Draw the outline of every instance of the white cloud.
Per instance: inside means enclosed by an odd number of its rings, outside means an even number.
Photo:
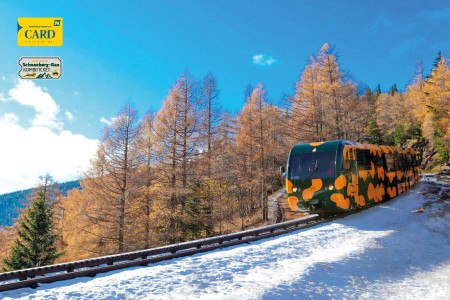
[[[80,92],[79,91],[75,91],[74,90],[73,95],[78,96],[80,95]]]
[[[56,180],[62,182],[78,178],[81,174],[81,170],[87,170],[89,165],[89,161],[94,155],[97,148],[97,140],[89,139],[82,135],[63,130],[59,133],[55,133],[48,128],[35,126],[29,128],[25,128],[13,122],[8,122],[5,120],[0,120],[0,141],[5,142],[0,149],[0,194],[17,190],[33,187],[38,181],[39,176],[49,173]]]
[[[106,125],[110,125],[118,118],[112,117],[108,119],[104,117],[101,117],[100,120],[100,122],[106,124]]]
[[[253,63],[253,64],[263,66],[269,66],[279,61],[271,56],[270,56],[262,54],[257,54],[252,57]]]
[[[50,95],[34,84],[19,82],[9,93],[8,101],[15,101],[20,104],[33,107],[36,112],[30,127],[25,127],[18,123],[19,117],[13,113],[6,113],[0,116],[0,194],[33,187],[38,181],[40,176],[48,173],[56,180],[60,182],[77,179],[89,166],[90,159],[94,157],[99,140],[88,138],[80,134],[76,134],[62,128],[62,124],[54,131],[57,124],[56,115],[59,109],[56,103]],[[68,114],[66,113],[66,118],[70,118]],[[2,104],[0,101],[0,109]]]
[[[19,117],[16,114],[12,113],[6,113],[2,116],[0,116],[0,121],[11,123],[16,123],[19,121]]]
[[[65,115],[66,117],[69,122],[72,122],[74,120],[74,116],[71,112],[67,111],[66,110]]]
[[[33,81],[27,80],[19,80],[18,84],[7,93],[10,97],[9,101],[14,101],[22,105],[33,107],[36,112],[35,118],[31,121],[33,126],[42,126],[57,129],[62,129],[62,124],[56,120],[59,108],[52,96],[41,87],[37,86]]]
[[[6,76],[2,76],[1,78],[3,81],[7,81],[7,80]]]

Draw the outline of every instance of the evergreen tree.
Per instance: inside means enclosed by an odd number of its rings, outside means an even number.
[[[407,134],[405,128],[405,127],[402,123],[398,123],[396,127],[394,133],[394,142],[395,144],[400,146],[405,142],[407,138]]]
[[[388,93],[389,95],[394,96],[397,94],[398,94],[398,90],[396,84],[394,84],[390,89]]]
[[[381,131],[375,119],[371,118],[368,123],[367,129],[367,133],[365,139],[366,142],[373,144],[383,144],[383,140]]]
[[[41,266],[52,264],[62,253],[58,251],[55,245],[58,235],[54,233],[53,210],[49,200],[49,187],[50,181],[49,176],[46,176],[38,187],[37,195],[32,200],[30,208],[25,211],[23,216],[19,219],[16,240],[10,255],[4,262],[8,270],[16,270]]]
[[[367,87],[362,98],[364,100],[369,104],[366,132],[364,139],[366,142],[374,144],[383,144],[382,134],[380,129],[377,123],[377,116],[376,112],[377,100],[378,97],[381,93],[380,85],[378,85],[374,93]]]
[[[438,54],[436,58],[435,59],[433,64],[434,68],[437,68],[442,61],[443,60],[445,60],[441,51],[438,51]]]
[[[374,93],[377,98],[381,93],[382,93],[381,88],[379,83],[375,89]]]

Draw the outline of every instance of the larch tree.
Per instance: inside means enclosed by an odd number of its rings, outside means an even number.
[[[60,211],[62,216],[61,217],[58,224],[58,229],[60,230],[63,240],[63,246],[64,254],[61,259],[64,261],[70,261],[92,257],[93,252],[97,254],[103,253],[96,250],[98,247],[98,236],[93,234],[96,233],[96,229],[85,213],[93,203],[91,194],[93,190],[88,188],[86,184],[86,180],[80,180],[81,189],[74,189],[69,191],[66,196],[62,198],[56,209]]]
[[[214,143],[214,159],[212,162],[214,173],[211,189],[211,196],[215,198],[216,205],[212,206],[212,220],[215,228],[217,225],[219,233],[223,232],[226,223],[230,223],[239,208],[238,188],[242,185],[238,178],[237,167],[241,162],[238,155],[236,155],[235,130],[235,118],[228,113],[223,113],[220,118],[220,122],[217,128],[217,137]]]
[[[202,233],[208,235],[213,231],[215,222],[213,216],[214,207],[217,198],[213,189],[216,189],[219,184],[218,178],[219,174],[215,167],[214,161],[217,155],[216,142],[218,134],[218,126],[221,120],[221,110],[218,99],[220,93],[216,79],[212,73],[207,73],[201,84],[201,92],[199,96],[199,138],[197,147],[200,151],[199,159],[196,165],[197,174],[195,180],[198,182],[194,185],[196,193],[193,195],[190,207],[192,211],[197,211],[195,218],[191,218],[191,228],[198,228],[196,236],[200,237]]]
[[[153,221],[152,216],[152,209],[156,195],[155,188],[157,167],[156,162],[154,139],[155,139],[153,128],[154,119],[156,114],[153,112],[147,112],[139,125],[139,132],[136,138],[136,145],[138,154],[139,164],[138,168],[136,170],[136,182],[138,187],[135,192],[136,193],[135,197],[136,209],[133,211],[136,213],[135,220],[139,220],[139,224],[137,224],[140,230],[136,230],[136,235],[139,236],[143,243],[142,248],[149,249],[154,239],[151,234]]]
[[[32,198],[30,207],[24,211],[19,218],[17,230],[17,236],[10,254],[4,261],[7,270],[16,270],[37,267],[52,264],[62,253],[58,251],[56,244],[58,236],[55,230],[55,226],[53,218],[53,209],[49,198],[51,179],[47,174],[38,185],[36,194]]]
[[[438,153],[440,162],[446,162],[449,160],[450,144],[449,136],[450,116],[450,70],[447,61],[443,55],[440,52],[436,60],[435,67],[432,71],[431,75],[427,78],[423,87],[423,90],[426,101],[426,114],[423,126],[423,132],[426,138],[431,141],[434,147]]]
[[[288,116],[289,120],[286,124],[288,126],[285,130],[286,135],[291,136],[294,143],[298,143],[302,141],[321,141],[324,137],[324,113],[322,99],[318,87],[318,63],[314,58],[310,58],[310,62],[303,71],[300,79],[296,84],[296,91],[294,97],[289,97],[290,107]]]
[[[91,233],[99,240],[95,252],[99,253],[120,253],[135,248],[134,242],[131,235],[134,225],[134,220],[130,218],[135,198],[133,198],[135,186],[133,177],[136,169],[140,163],[136,143],[138,132],[137,122],[138,118],[137,112],[133,106],[125,105],[111,124],[105,127],[102,139],[99,145],[96,156],[92,162],[90,170],[86,173],[86,189],[90,196],[92,202],[86,209],[85,214],[94,229]]]
[[[340,139],[347,138],[359,139],[362,135],[367,122],[368,103],[361,101],[356,92],[356,84],[349,81],[344,81],[344,74],[340,71],[336,56],[328,44],[324,44],[318,53],[316,57],[311,57],[310,62],[303,71],[300,79],[296,84],[296,92],[294,97],[290,97],[289,126],[286,130],[286,134],[293,136],[296,143],[304,141],[306,142],[319,141],[326,139]]]
[[[318,83],[317,87],[320,92],[322,100],[322,109],[325,111],[324,115],[325,131],[324,137],[327,139],[341,139],[345,138],[345,122],[352,121],[347,119],[351,114],[352,109],[358,106],[356,100],[356,85],[350,82],[344,82],[344,78],[343,73],[339,70],[339,66],[337,59],[329,45],[325,43],[320,50],[316,58],[318,65]]]
[[[425,82],[423,76],[423,68],[421,64],[417,64],[416,69],[416,74],[414,78],[412,83],[406,88],[405,99],[407,106],[411,112],[413,116],[418,123],[422,124],[426,113],[426,108],[425,110],[426,104],[423,89]]]
[[[201,146],[206,154],[207,160],[207,170],[206,174],[209,178],[212,173],[211,166],[212,152],[217,133],[217,127],[220,121],[220,117],[221,113],[218,98],[220,92],[218,88],[216,79],[212,73],[208,73],[204,78],[201,86],[202,90],[202,94],[199,98],[200,105],[199,110],[200,120],[199,129],[202,142]]]
[[[248,181],[249,197],[256,200],[259,198],[259,202],[250,202],[251,210],[259,206],[262,210],[262,219],[265,223],[268,218],[267,187],[267,159],[268,155],[267,151],[269,144],[269,136],[268,119],[266,97],[266,92],[263,85],[260,82],[253,90],[242,110],[237,118],[237,130],[236,134],[237,148],[243,159],[243,172]]]
[[[402,117],[401,112],[404,111],[404,102],[402,99],[402,95],[397,93],[393,95],[388,93],[383,93],[377,97],[376,116],[377,114],[377,124],[384,138],[384,141],[389,144],[394,144],[394,133],[397,126],[401,121]]]
[[[342,138],[344,139],[360,141],[364,136],[365,130],[367,126],[369,119],[369,114],[371,107],[370,98],[366,96],[361,96],[357,94],[357,87],[355,83],[348,82],[343,85],[342,90],[343,95],[344,94],[344,99],[342,106],[343,110],[341,114],[342,119],[341,123],[342,131]]]
[[[170,90],[168,95],[164,101],[161,109],[157,114],[154,122],[155,142],[157,158],[160,164],[160,181],[165,188],[162,192],[167,200],[168,208],[168,231],[169,241],[173,242],[185,239],[183,234],[186,228],[184,222],[186,205],[189,192],[189,184],[190,176],[193,170],[192,165],[198,155],[198,146],[199,132],[198,111],[196,105],[198,98],[198,87],[197,83],[187,70],[177,80]],[[168,191],[166,187],[170,187]]]

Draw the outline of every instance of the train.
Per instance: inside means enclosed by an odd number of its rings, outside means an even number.
[[[399,147],[369,144],[346,140],[334,140],[321,142],[297,144],[292,147],[288,157],[286,169],[282,165],[279,170],[285,178],[286,184],[287,200],[290,208],[294,211],[306,211],[323,215],[341,214],[365,208],[393,198],[411,188],[419,182],[420,163],[421,159],[419,153],[412,149],[403,149]]]

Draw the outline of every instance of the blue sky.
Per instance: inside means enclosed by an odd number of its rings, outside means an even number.
[[[26,105],[10,96],[9,91],[19,85],[17,80],[18,60],[21,56],[59,56],[63,61],[63,75],[60,80],[34,81],[34,86],[20,86],[49,95],[58,108],[54,118],[61,126],[49,128],[59,137],[62,129],[74,135],[79,134],[90,140],[97,139],[104,124],[99,120],[112,118],[126,101],[133,101],[142,114],[149,109],[158,109],[175,79],[187,67],[198,80],[211,70],[217,77],[221,91],[220,100],[223,107],[233,112],[239,111],[243,102],[243,92],[247,84],[264,83],[271,100],[276,104],[284,93],[292,93],[294,84],[311,55],[315,54],[325,42],[335,47],[342,69],[361,86],[367,85],[374,88],[379,82],[383,90],[395,83],[403,89],[413,77],[417,60],[421,59],[428,73],[439,50],[450,56],[450,3],[446,1],[216,1],[129,1],[43,1],[38,4],[34,1],[4,1],[0,3],[0,93],[6,101],[0,101],[0,116],[13,113],[17,118],[8,118],[25,129],[30,128],[38,110],[36,106]],[[62,47],[17,47],[16,21],[18,17],[45,17],[62,17],[64,21],[64,42]]]

